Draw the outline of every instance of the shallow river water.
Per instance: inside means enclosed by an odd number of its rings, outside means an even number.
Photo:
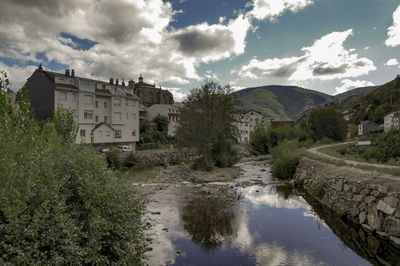
[[[242,175],[235,183],[247,182],[247,185],[230,187],[228,194],[217,191],[226,191],[227,186],[220,183],[202,186],[193,184],[166,185],[152,194],[149,200],[146,218],[152,225],[151,250],[148,254],[150,265],[367,265],[376,264],[384,260],[396,263],[397,250],[380,244],[376,238],[370,239],[356,228],[349,227],[319,207],[319,213],[302,197],[283,187],[276,187],[271,177],[267,166],[257,166],[250,163],[243,163],[239,165],[243,171]],[[210,192],[207,188],[212,188],[214,192]]]

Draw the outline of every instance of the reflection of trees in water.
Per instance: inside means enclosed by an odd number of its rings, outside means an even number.
[[[184,229],[192,236],[192,241],[198,244],[207,251],[214,249],[222,243],[222,238],[231,236],[234,232],[233,222],[235,217],[235,213],[232,206],[221,200],[217,199],[210,199],[198,198],[196,199],[191,199],[183,208],[182,215],[182,219],[184,223]]]
[[[400,261],[400,250],[394,246],[387,240],[383,240],[375,236],[364,231],[361,227],[343,219],[337,216],[330,210],[314,200],[306,194],[302,195],[313,208],[319,216],[343,242],[360,256],[366,259],[374,265],[380,265],[384,264],[389,265],[399,265]]]
[[[289,199],[289,197],[293,195],[293,186],[289,185],[281,185],[276,187],[276,190],[281,197],[282,195],[285,200]]]

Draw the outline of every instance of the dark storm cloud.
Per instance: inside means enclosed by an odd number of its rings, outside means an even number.
[[[346,69],[348,68],[348,64],[342,64],[341,66],[337,67],[327,66],[327,64],[322,64],[313,69],[313,75],[316,76],[330,75],[341,74],[346,73]]]
[[[183,54],[191,56],[198,56],[205,55],[211,53],[229,51],[233,49],[235,42],[232,31],[226,30],[218,29],[214,31],[202,31],[196,28],[190,28],[181,32],[174,34],[173,38],[178,44],[178,48]]]

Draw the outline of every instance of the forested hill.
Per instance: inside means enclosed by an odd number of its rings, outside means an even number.
[[[314,108],[331,101],[335,98],[334,97],[323,93],[298,87],[292,86],[271,85],[269,86],[263,86],[243,89],[236,92],[239,100],[241,108],[247,110],[252,109],[260,112],[270,118],[276,118],[280,117],[295,118],[301,113],[308,109]]]

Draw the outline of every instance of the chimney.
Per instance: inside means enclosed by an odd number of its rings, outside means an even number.
[[[115,84],[118,85],[119,85],[119,82],[117,78]]]
[[[65,71],[65,76],[70,76],[70,71],[71,70],[67,69]]]
[[[110,78],[110,84],[113,84],[113,78]]]
[[[128,86],[133,89],[134,87],[134,82],[131,78],[128,83]]]
[[[123,79],[122,84],[122,86],[125,86],[125,83]]]
[[[71,72],[71,77],[74,77],[75,75],[74,69],[72,69]]]
[[[43,67],[41,63],[38,68],[38,69],[41,73],[43,71]]]

